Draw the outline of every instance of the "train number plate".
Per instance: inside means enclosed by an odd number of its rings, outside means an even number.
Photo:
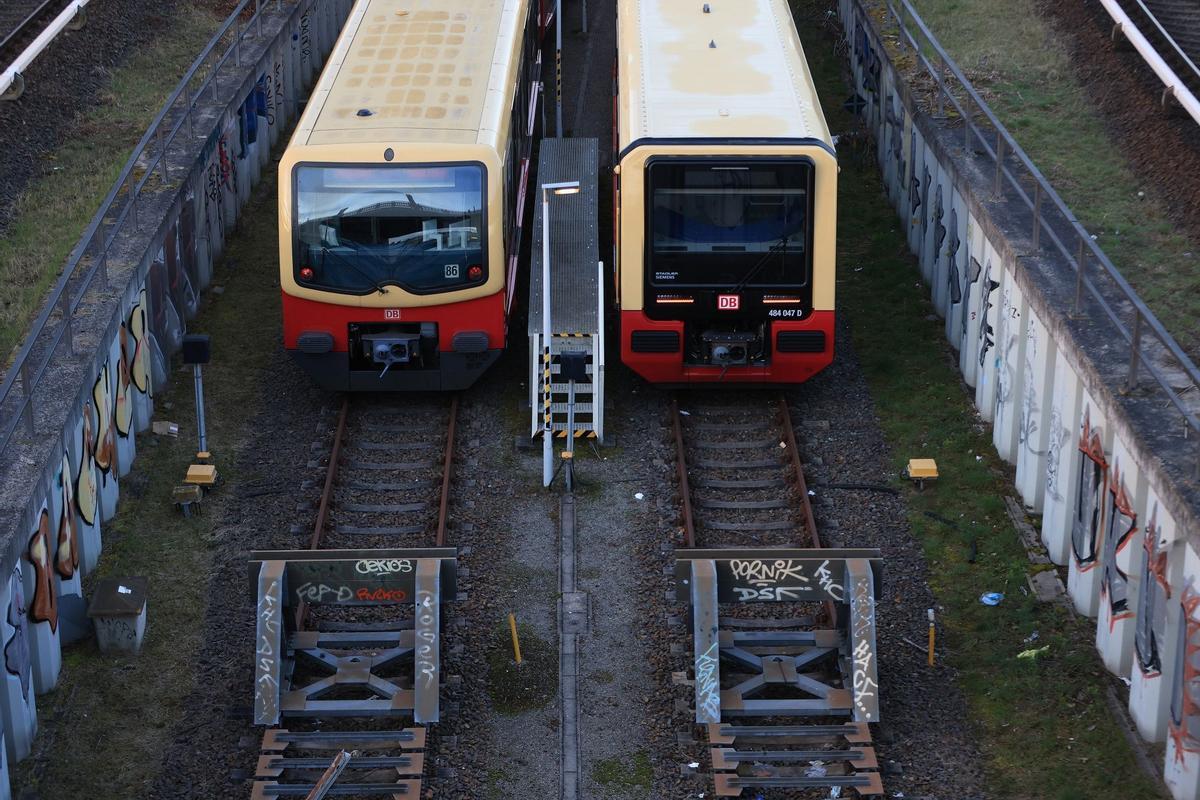
[[[385,320],[397,320],[401,319],[401,309],[397,308],[384,309],[384,316]]]

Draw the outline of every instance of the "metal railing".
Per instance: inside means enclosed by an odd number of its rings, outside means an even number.
[[[1032,256],[1041,253],[1047,239],[1075,272],[1075,294],[1071,315],[1081,314],[1085,292],[1097,303],[1131,349],[1123,391],[1132,391],[1138,384],[1139,370],[1147,370],[1184,419],[1184,437],[1193,436],[1197,448],[1194,478],[1200,479],[1200,420],[1181,396],[1186,392],[1200,390],[1200,370],[1141,299],[996,116],[935,37],[908,0],[885,0],[890,16],[900,34],[899,47],[910,49],[935,82],[939,112],[949,103],[962,119],[964,148],[968,153],[978,146],[995,164],[993,191],[997,199],[1011,201],[1014,197],[1006,192],[1006,184],[1032,214]],[[1147,346],[1158,346],[1175,361],[1173,366],[1186,375],[1191,385],[1177,390],[1154,358],[1148,356]],[[1107,280],[1105,290],[1130,308],[1118,310],[1097,284],[1097,279]]]
[[[188,70],[139,141],[71,255],[43,307],[33,323],[0,386],[0,456],[7,450],[22,420],[31,438],[36,432],[32,404],[39,385],[64,344],[68,355],[74,356],[73,317],[91,288],[108,289],[109,252],[130,223],[140,232],[139,197],[150,181],[157,179],[168,187],[172,173],[185,178],[193,165],[193,158],[174,166],[169,163],[170,148],[182,129],[194,138],[194,112],[207,91],[217,97],[222,69],[231,59],[239,67],[243,40],[253,26],[258,37],[262,32],[262,11],[272,0],[242,0]],[[276,9],[281,8],[281,0],[273,0]],[[229,45],[218,54],[223,42]]]

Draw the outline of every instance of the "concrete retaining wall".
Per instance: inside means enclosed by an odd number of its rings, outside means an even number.
[[[147,429],[154,414],[154,395],[165,387],[171,373],[169,362],[213,275],[214,264],[254,184],[270,165],[270,152],[295,115],[350,9],[351,0],[298,0],[264,12],[261,35],[247,35],[241,44],[240,67],[227,66],[209,105],[197,112],[193,138],[180,136],[171,163],[193,165],[176,171],[178,179],[143,202],[143,225],[123,247],[127,264],[113,264],[107,289],[94,300],[99,332],[76,335],[77,361],[63,368],[61,392],[75,399],[54,419],[39,408],[38,435],[9,450],[16,463],[5,465],[6,499],[0,549],[0,629],[5,668],[0,684],[0,724],[5,745],[0,754],[0,800],[10,797],[7,765],[29,756],[37,729],[36,697],[56,686],[62,664],[61,645],[91,633],[80,579],[96,566],[103,549],[102,525],[117,512],[121,481],[136,460],[136,433]]]
[[[1042,539],[1054,563],[1067,566],[1069,599],[1079,613],[1096,618],[1096,646],[1107,669],[1130,682],[1129,710],[1144,738],[1166,743],[1165,778],[1175,798],[1200,799],[1200,591],[1194,587],[1200,571],[1195,541],[1200,534],[1200,494],[1193,476],[1196,443],[1184,440],[1181,419],[1145,384],[1129,395],[1120,391],[1130,353],[1098,309],[1086,307],[1083,320],[1068,317],[1075,273],[1045,250],[1030,247],[1030,221],[993,192],[994,161],[963,150],[963,125],[926,114],[882,45],[877,22],[865,13],[860,0],[839,0],[857,93],[867,100],[863,118],[877,145],[875,152],[890,199],[899,212],[951,345],[960,353],[960,369],[982,418],[991,422],[996,451],[1016,468],[1016,490],[1029,511],[1042,514]]]

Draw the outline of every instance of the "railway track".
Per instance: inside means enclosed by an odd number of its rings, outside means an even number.
[[[781,394],[746,394],[673,398],[671,408],[686,548],[676,552],[677,596],[688,596],[692,615],[695,722],[703,727],[708,749],[706,761],[716,796],[738,796],[748,790],[776,797],[822,797],[853,789],[860,795],[883,794],[869,723],[879,720],[874,650],[874,599],[880,561],[878,551],[823,549],[816,527],[786,399]]]
[[[1200,6],[1190,0],[1111,0],[1139,30],[1161,60],[1170,68],[1193,97],[1200,98]]]
[[[6,69],[21,52],[70,4],[71,0],[12,0],[0,7],[0,72]]]
[[[454,596],[455,550],[446,547],[458,398],[355,398],[344,399],[336,423],[307,551],[271,551],[252,554],[258,589],[258,637],[256,673],[256,722],[274,725],[264,733],[252,797],[422,797],[427,726],[438,721],[440,684],[440,607]]]

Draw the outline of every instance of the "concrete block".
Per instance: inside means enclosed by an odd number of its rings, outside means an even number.
[[[21,575],[22,564],[18,564],[7,580],[0,583],[0,608],[5,609],[0,619],[0,636],[2,640],[5,665],[0,692],[0,727],[4,732],[5,753],[8,761],[17,762],[30,754],[37,729],[37,719],[31,657],[28,636],[28,607],[23,590]],[[0,779],[0,786],[7,787],[8,782]]]
[[[945,324],[945,336],[955,350],[962,350],[966,327],[965,311],[969,304],[966,292],[967,270],[969,266],[968,248],[966,244],[968,217],[966,202],[962,195],[954,191],[951,198],[947,224],[948,233],[946,247],[947,269],[947,308]]]
[[[1027,319],[1022,390],[1016,463],[1016,485],[1027,508],[1040,512],[1044,505],[1046,474],[1046,461],[1048,457],[1053,387],[1057,349],[1055,342],[1031,306],[1027,312]]]
[[[979,319],[975,328],[978,373],[975,388],[975,405],[982,419],[989,422],[993,419],[997,387],[995,354],[996,336],[999,317],[999,292],[1004,274],[1004,270],[998,253],[991,244],[985,240],[983,271],[978,290]]]
[[[1027,302],[1010,268],[1006,267],[1003,274],[994,355],[996,374],[995,410],[993,417],[993,442],[999,455],[1008,463],[1015,463],[1020,430],[1020,403],[1026,376],[1024,370],[1024,354],[1026,343],[1026,328],[1028,323]]]
[[[1072,552],[1069,564],[1068,591],[1078,612],[1089,617],[1094,617],[1098,611],[1099,587],[1101,572],[1099,568],[1102,531],[1104,495],[1109,464],[1107,452],[1110,452],[1111,433],[1106,420],[1086,389],[1083,393],[1082,412],[1077,429],[1076,442],[1076,457],[1079,461],[1078,478],[1072,490],[1071,548]]]
[[[964,256],[964,302],[959,359],[960,370],[966,383],[973,388],[977,385],[980,313],[982,297],[981,287],[984,275],[986,240],[977,219],[973,214],[969,214],[966,223],[966,252]]]
[[[98,647],[103,652],[120,652],[139,653],[142,645],[146,623],[148,580],[140,577],[103,578],[97,582],[88,615],[94,621]]]
[[[1082,383],[1072,367],[1060,357],[1055,364],[1046,444],[1045,467],[1045,487],[1043,497],[1042,540],[1051,559],[1058,564],[1066,564],[1069,560],[1073,514],[1072,503],[1081,463],[1078,456],[1076,427],[1082,412]]]
[[[1145,520],[1135,625],[1133,664],[1130,673],[1129,710],[1141,736],[1149,742],[1163,742],[1166,737],[1171,688],[1178,677],[1178,648],[1181,640],[1183,577],[1188,547],[1175,522],[1161,507],[1156,492],[1151,487],[1142,513]]]
[[[1123,677],[1129,674],[1133,658],[1133,644],[1139,587],[1142,575],[1141,558],[1144,554],[1139,510],[1145,507],[1147,488],[1142,472],[1119,436],[1114,436],[1111,461],[1104,498],[1103,536],[1100,555],[1101,565],[1099,609],[1097,624],[1097,647],[1106,666],[1113,673]]]
[[[1190,544],[1184,546],[1183,589],[1178,601],[1180,608],[1180,646],[1184,648],[1184,653],[1175,652],[1176,673],[1169,676],[1170,692],[1164,770],[1164,778],[1173,798],[1177,800],[1200,800],[1200,592],[1196,588],[1200,581],[1200,559]]]

